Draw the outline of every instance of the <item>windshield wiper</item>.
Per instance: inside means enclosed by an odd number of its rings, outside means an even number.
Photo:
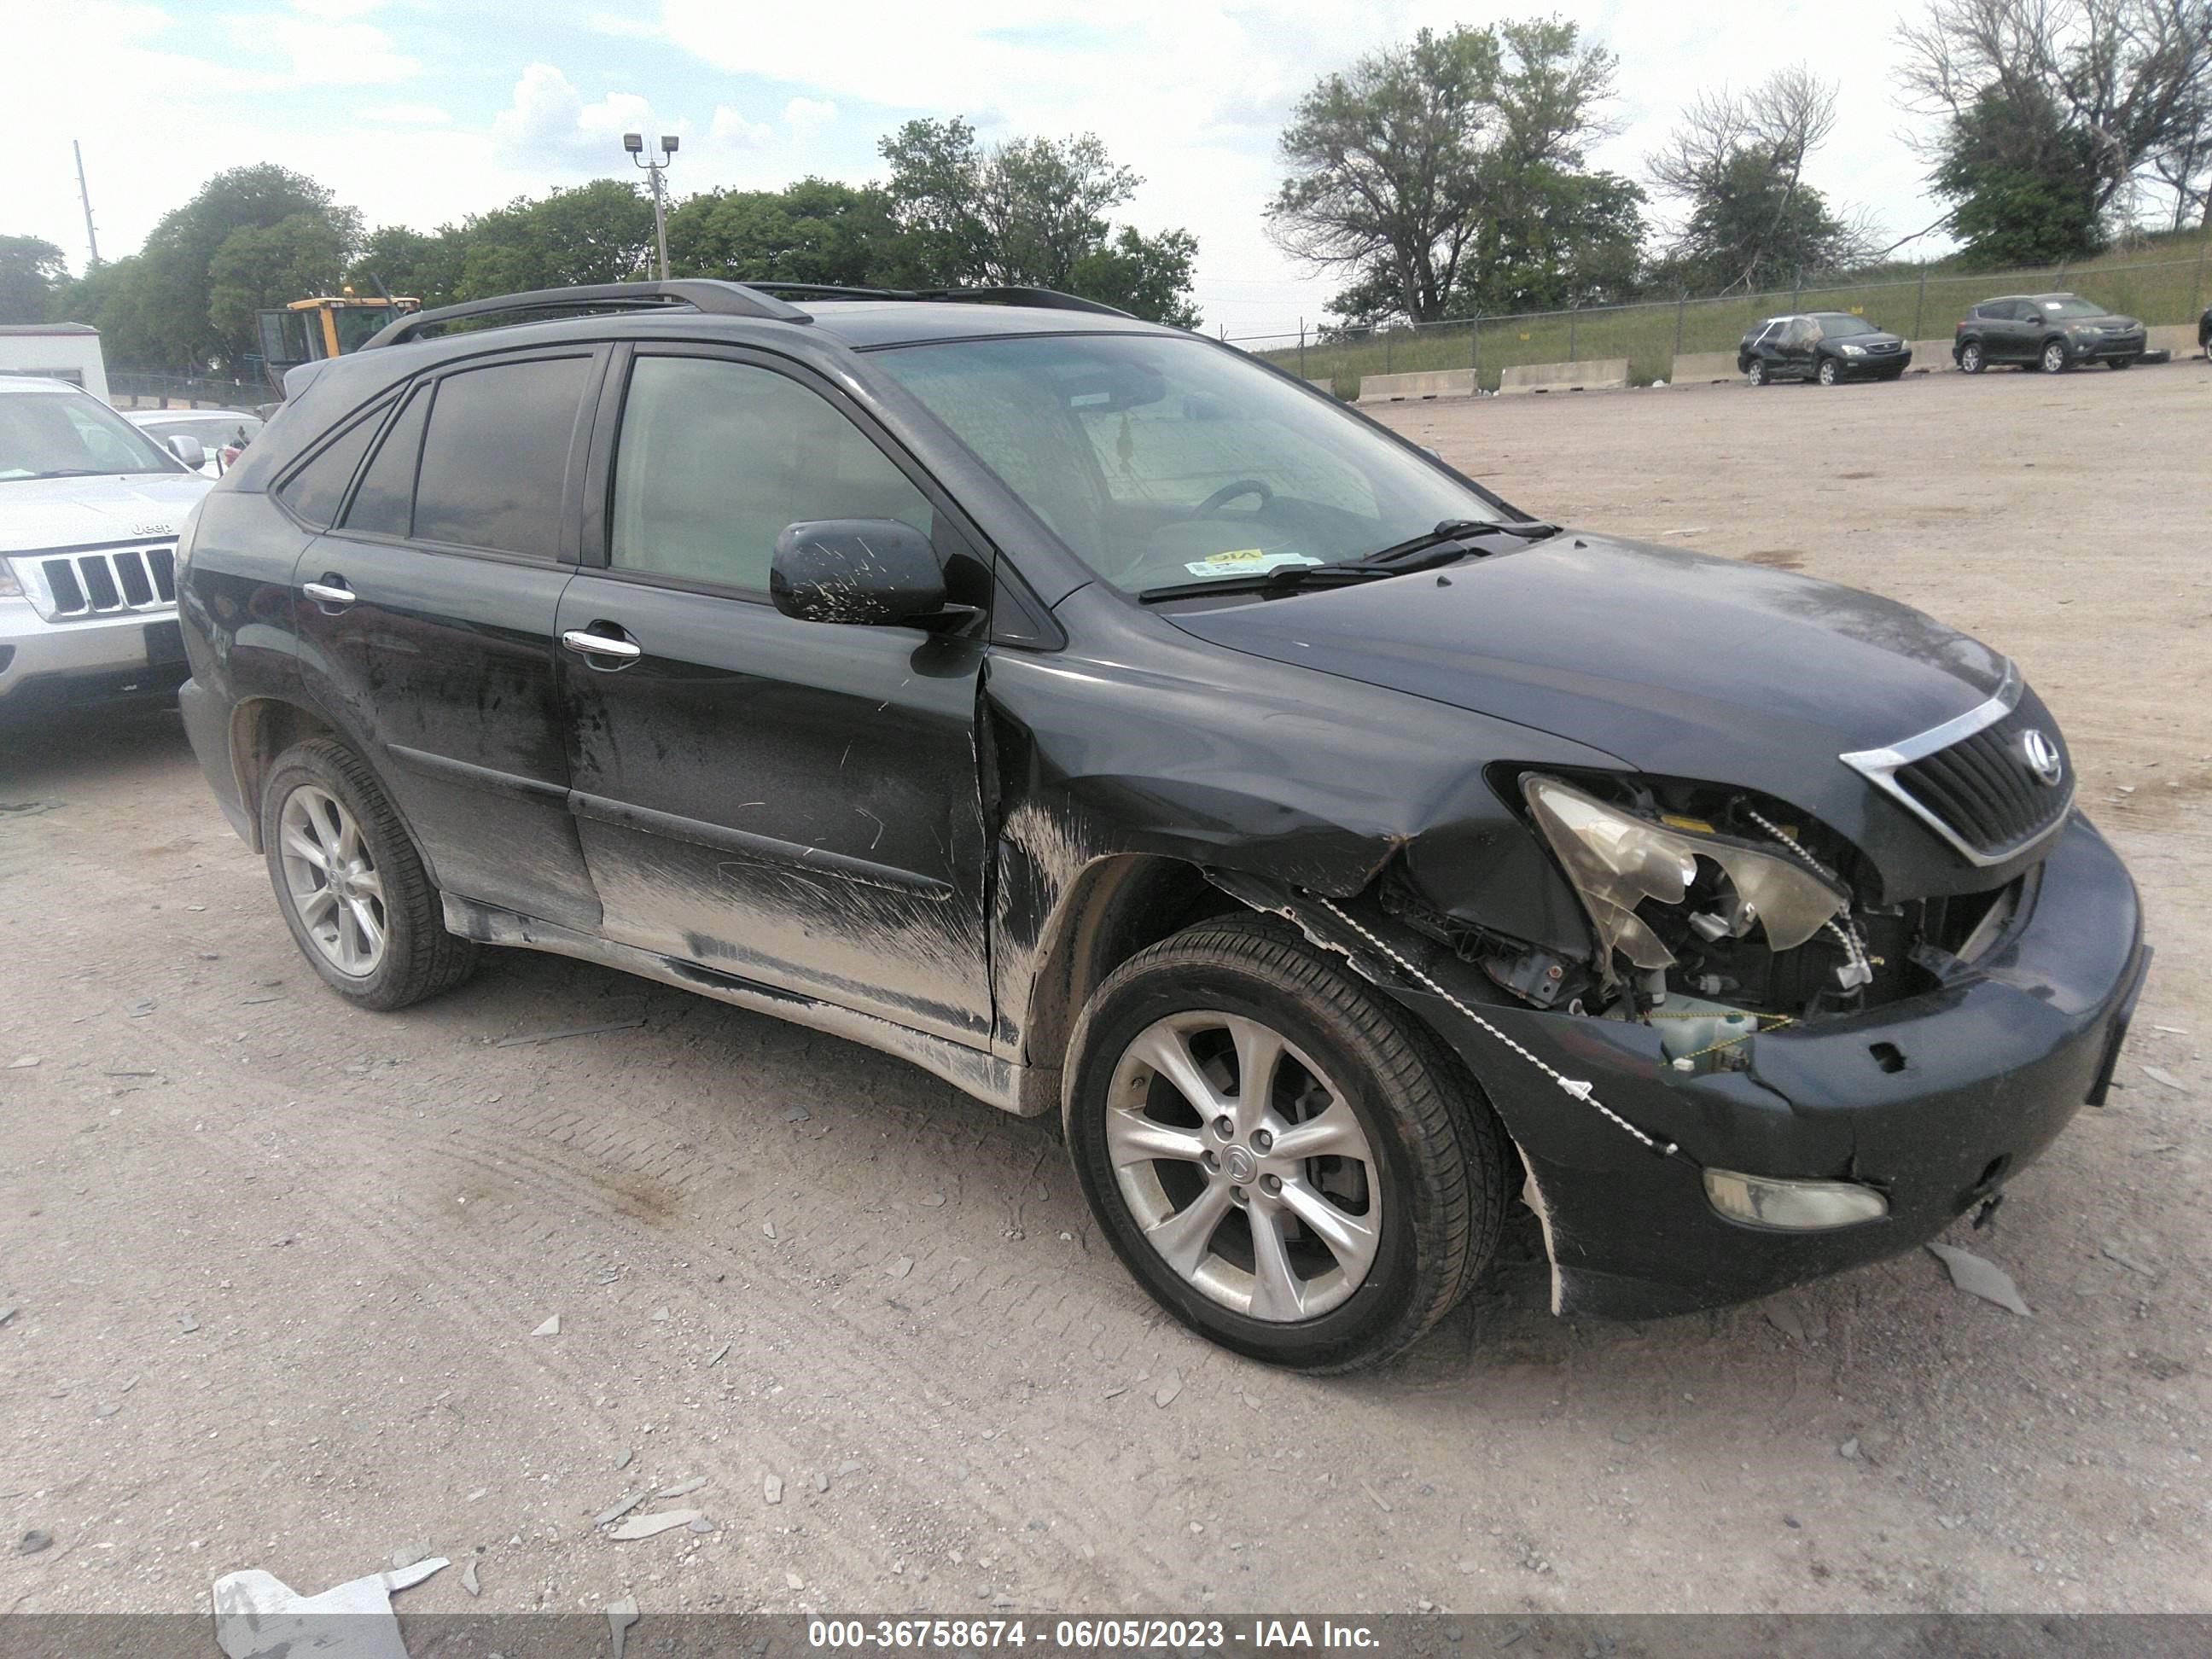
[[[1352,560],[1319,564],[1280,566],[1270,571],[1140,590],[1137,599],[1147,604],[1176,598],[1259,592],[1282,593],[1358,582],[1440,567],[1468,556],[1475,550],[1467,544],[1486,535],[1504,534],[1534,542],[1560,532],[1561,526],[1546,522],[1454,520],[1441,522],[1429,532]]]

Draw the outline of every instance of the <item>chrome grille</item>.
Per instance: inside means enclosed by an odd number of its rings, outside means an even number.
[[[1896,799],[1974,865],[1995,865],[2024,852],[2063,823],[2075,796],[2070,760],[2059,732],[2039,700],[2013,675],[1996,696],[1967,714],[1887,749],[1847,753],[1840,757]],[[2057,756],[2058,771],[2049,783],[2038,774],[2028,749],[2036,736]]]
[[[80,552],[17,562],[17,571],[30,575],[30,596],[44,617],[53,621],[167,609],[175,604],[173,545],[161,545]]]

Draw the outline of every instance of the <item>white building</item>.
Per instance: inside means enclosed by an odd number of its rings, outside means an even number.
[[[0,325],[0,374],[38,375],[63,380],[79,386],[106,402],[110,398],[99,331],[91,325],[76,323]]]

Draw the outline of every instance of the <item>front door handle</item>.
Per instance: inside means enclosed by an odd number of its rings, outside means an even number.
[[[581,629],[569,629],[562,634],[562,642],[568,649],[586,656],[605,659],[611,664],[633,662],[643,655],[643,647],[629,640]]]
[[[357,595],[343,585],[343,579],[332,573],[326,573],[323,580],[303,583],[302,591],[307,596],[328,607],[341,609],[352,605],[357,599]]]

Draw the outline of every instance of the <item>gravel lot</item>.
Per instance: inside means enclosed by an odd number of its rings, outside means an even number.
[[[2068,728],[2090,809],[2132,860],[2160,953],[2110,1109],[2086,1112],[1971,1245],[2016,1278],[2032,1319],[1966,1297],[1924,1252],[1761,1304],[1645,1326],[1552,1320],[1528,1227],[1479,1296],[1401,1364],[1353,1381],[1306,1382],[1235,1360],[1157,1319],[1087,1222],[1056,1140],[869,1051],[642,982],[541,956],[497,957],[459,994],[398,1017],[344,1008],[296,957],[253,858],[221,822],[171,714],[0,738],[0,803],[48,809],[0,814],[0,1610],[190,1610],[221,1571],[258,1565],[310,1592],[427,1545],[457,1564],[400,1599],[404,1611],[595,1608],[631,1593],[646,1609],[1662,1610],[2212,1609],[2212,1224],[2207,853],[2212,793],[2212,374],[2201,362],[2120,374],[1916,377],[1897,386],[1681,389],[1418,406],[1392,417],[1533,511],[1878,588],[1962,624],[2015,655]],[[713,1532],[611,1542],[592,1515],[695,1475]],[[619,1030],[511,1047],[503,1038],[619,1022]]]

